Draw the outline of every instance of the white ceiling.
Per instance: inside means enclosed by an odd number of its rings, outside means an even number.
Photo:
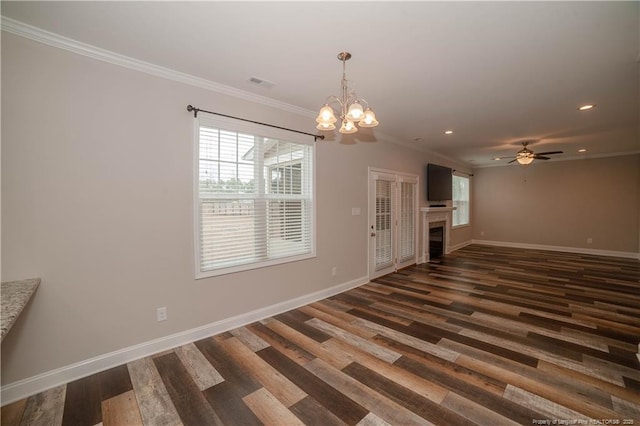
[[[595,156],[640,152],[640,2],[156,2],[2,2],[2,15],[101,48],[306,109],[310,115],[321,107],[328,95],[338,94],[342,69],[336,55],[346,49],[354,56],[347,64],[347,75],[360,95],[372,105],[381,124],[372,132],[406,145],[433,151],[473,166],[494,165],[493,157],[515,155],[522,140],[535,140],[530,147],[536,152],[562,150],[564,160],[582,155]],[[253,76],[276,83],[272,88],[263,88],[247,81]],[[586,112],[577,112],[578,105],[596,102],[597,108]],[[314,129],[312,117],[300,130]],[[579,147],[588,149],[587,154],[577,154]],[[446,129],[455,130],[453,135],[443,135]],[[367,136],[365,131],[355,134],[355,138]]]

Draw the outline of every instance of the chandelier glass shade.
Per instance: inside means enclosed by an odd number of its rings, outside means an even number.
[[[341,96],[329,96],[325,104],[320,110],[316,120],[317,124],[316,129],[330,131],[336,128],[335,123],[337,122],[336,113],[330,104],[337,104],[339,107],[339,117],[341,121],[339,132],[345,134],[350,134],[358,131],[356,123],[361,127],[374,127],[379,124],[373,111],[364,99],[358,98],[354,90],[349,89],[346,77],[346,61],[351,58],[350,52],[342,52],[337,55],[339,60],[343,62],[343,74],[341,82]],[[363,107],[363,102],[367,107]]]
[[[316,121],[319,124],[315,127],[320,130],[334,130],[336,127],[334,123],[337,121],[333,109],[326,103],[320,110],[319,114]]]

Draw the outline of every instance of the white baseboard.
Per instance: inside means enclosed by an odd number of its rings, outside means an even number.
[[[473,239],[471,243],[475,244],[495,246],[542,250],[555,251],[603,256],[627,258],[636,259],[640,260],[640,253],[616,251],[609,250],[591,249],[575,247],[570,247],[534,244],[497,241],[483,240]]]
[[[473,242],[473,240],[470,240],[454,245],[450,247],[451,252],[455,251],[472,244]]]
[[[365,284],[370,280],[365,276],[351,281],[306,295],[212,323],[112,352],[53,370],[3,386],[0,390],[0,401],[5,405],[38,393],[87,376],[148,356],[234,329],[317,301]]]

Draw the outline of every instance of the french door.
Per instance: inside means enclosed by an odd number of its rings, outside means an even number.
[[[418,206],[417,199],[418,176],[374,169],[369,169],[369,176],[369,278],[372,279],[395,271],[403,267],[416,263],[417,243],[417,210]]]

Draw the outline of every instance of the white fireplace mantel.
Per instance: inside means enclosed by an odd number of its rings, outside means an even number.
[[[458,208],[454,207],[424,207],[420,209],[422,214],[423,222],[422,261],[421,263],[429,262],[429,234],[430,224],[436,222],[445,222],[444,237],[444,245],[443,250],[445,254],[450,254],[450,235],[452,227],[452,212]]]

